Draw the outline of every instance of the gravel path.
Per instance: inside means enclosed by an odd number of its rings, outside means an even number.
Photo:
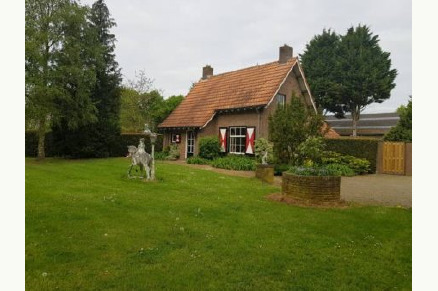
[[[341,184],[341,198],[348,202],[353,202],[361,204],[372,205],[399,206],[408,207],[412,207],[412,176],[387,175],[377,174],[348,177],[342,177]],[[237,171],[214,168],[208,165],[198,165],[186,164],[185,161],[180,160],[176,161],[166,161],[166,163],[178,164],[194,168],[207,170],[229,175],[244,177],[254,177],[254,171]],[[274,185],[281,186],[281,177],[276,176],[274,179]]]

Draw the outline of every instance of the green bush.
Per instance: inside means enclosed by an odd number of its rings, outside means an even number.
[[[180,150],[178,145],[177,144],[173,144],[171,145],[170,145],[168,154],[169,155],[165,158],[171,160],[178,159],[180,156]]]
[[[369,172],[374,173],[376,172],[377,152],[379,140],[375,139],[355,138],[338,138],[334,139],[325,139],[326,150],[363,159],[365,159],[370,162],[370,168]]]
[[[194,156],[196,157],[191,157],[186,160],[187,164],[197,164],[206,165],[211,163],[211,161],[207,159],[202,158],[198,156]]]
[[[217,136],[207,136],[199,139],[199,156],[202,158],[211,160],[219,156],[220,150],[220,142]]]
[[[296,175],[305,176],[354,176],[355,172],[347,166],[338,164],[330,164],[332,165],[320,166],[314,166],[310,167],[300,166],[293,166],[287,171]]]
[[[324,152],[325,145],[322,137],[309,137],[303,142],[298,146],[296,152],[293,154],[295,155],[294,160],[295,165],[299,166],[308,164],[310,165],[317,164],[321,164],[322,157]]]
[[[250,171],[254,171],[256,167],[256,162],[254,158],[246,157],[248,156],[232,155],[228,155],[228,156],[217,158],[212,161],[211,164],[213,167],[232,170]]]
[[[355,171],[346,165],[341,164],[337,164],[333,163],[334,164],[331,164],[324,166],[328,171],[332,173],[336,176],[354,176],[356,175]]]
[[[255,140],[254,146],[255,150],[255,156],[257,160],[257,162],[261,163],[264,152],[267,152],[267,163],[272,162],[273,160],[273,145],[268,140],[263,138],[260,138]]]
[[[168,155],[169,154],[163,151],[161,152],[155,152],[154,154],[155,160],[165,160],[167,157]]]
[[[353,170],[356,174],[364,174],[369,172],[370,170],[370,162],[365,159],[358,158],[348,155],[343,155],[339,153],[328,151],[324,152],[324,156],[322,158],[322,164],[325,165],[335,164],[342,165],[346,166]]]
[[[283,172],[288,171],[290,167],[290,165],[286,164],[275,164],[274,167],[274,175],[279,176],[281,176]]]

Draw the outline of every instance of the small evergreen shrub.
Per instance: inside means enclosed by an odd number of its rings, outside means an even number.
[[[213,167],[232,170],[250,171],[254,171],[256,168],[256,162],[254,158],[246,157],[248,156],[234,155],[228,155],[228,156],[217,158],[212,161],[211,164]]]
[[[369,172],[370,170],[370,162],[365,159],[358,158],[348,155],[343,155],[339,153],[328,151],[327,150],[322,158],[322,164],[325,165],[336,164],[340,165],[344,165],[348,167],[353,170],[356,174],[364,174]]]
[[[166,158],[166,159],[173,160],[178,159],[180,156],[180,150],[178,145],[176,144],[172,144],[171,146],[170,144],[168,155]]]
[[[220,142],[217,136],[207,136],[199,139],[199,156],[202,158],[212,160],[217,157],[219,156],[220,150]]]
[[[354,176],[356,175],[355,171],[346,165],[340,164],[330,164],[323,167],[329,171],[330,172],[334,174],[332,175],[339,176]]]
[[[207,159],[202,158],[198,156],[194,156],[196,157],[191,157],[186,160],[187,164],[197,164],[206,165],[211,163],[211,161]]]

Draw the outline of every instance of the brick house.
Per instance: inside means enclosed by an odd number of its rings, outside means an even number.
[[[234,71],[214,75],[212,67],[207,65],[203,69],[202,79],[196,83],[182,102],[158,127],[160,132],[164,133],[163,147],[174,143],[179,145],[181,159],[198,154],[198,142],[201,137],[214,135],[219,136],[222,152],[241,154],[254,154],[254,139],[259,138],[268,138],[268,117],[279,105],[290,102],[293,93],[301,98],[311,108],[316,109],[311,93],[298,60],[294,55],[291,47],[285,45],[279,48],[279,60]],[[337,134],[331,131],[332,136]]]

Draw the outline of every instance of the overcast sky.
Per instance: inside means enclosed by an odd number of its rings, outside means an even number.
[[[330,28],[343,35],[349,27],[364,24],[368,25],[373,33],[379,35],[382,49],[391,53],[392,65],[397,69],[396,88],[392,90],[390,99],[381,104],[370,105],[365,112],[393,112],[400,104],[406,104],[412,92],[412,17],[411,0],[371,0],[367,1],[335,0],[330,1],[318,0],[299,1],[295,0],[260,1],[253,0],[211,1],[184,0],[184,1],[106,0],[106,4],[117,24],[113,31],[117,38],[116,55],[125,80],[134,79],[136,71],[144,70],[147,76],[154,79],[154,86],[163,91],[165,97],[180,94],[186,95],[192,83],[200,79],[203,65],[209,64],[213,66],[215,74],[277,60],[279,47],[284,44],[292,45],[295,55],[302,53],[306,45],[316,34],[320,34],[324,28]],[[93,4],[93,0],[82,0],[83,4]]]

